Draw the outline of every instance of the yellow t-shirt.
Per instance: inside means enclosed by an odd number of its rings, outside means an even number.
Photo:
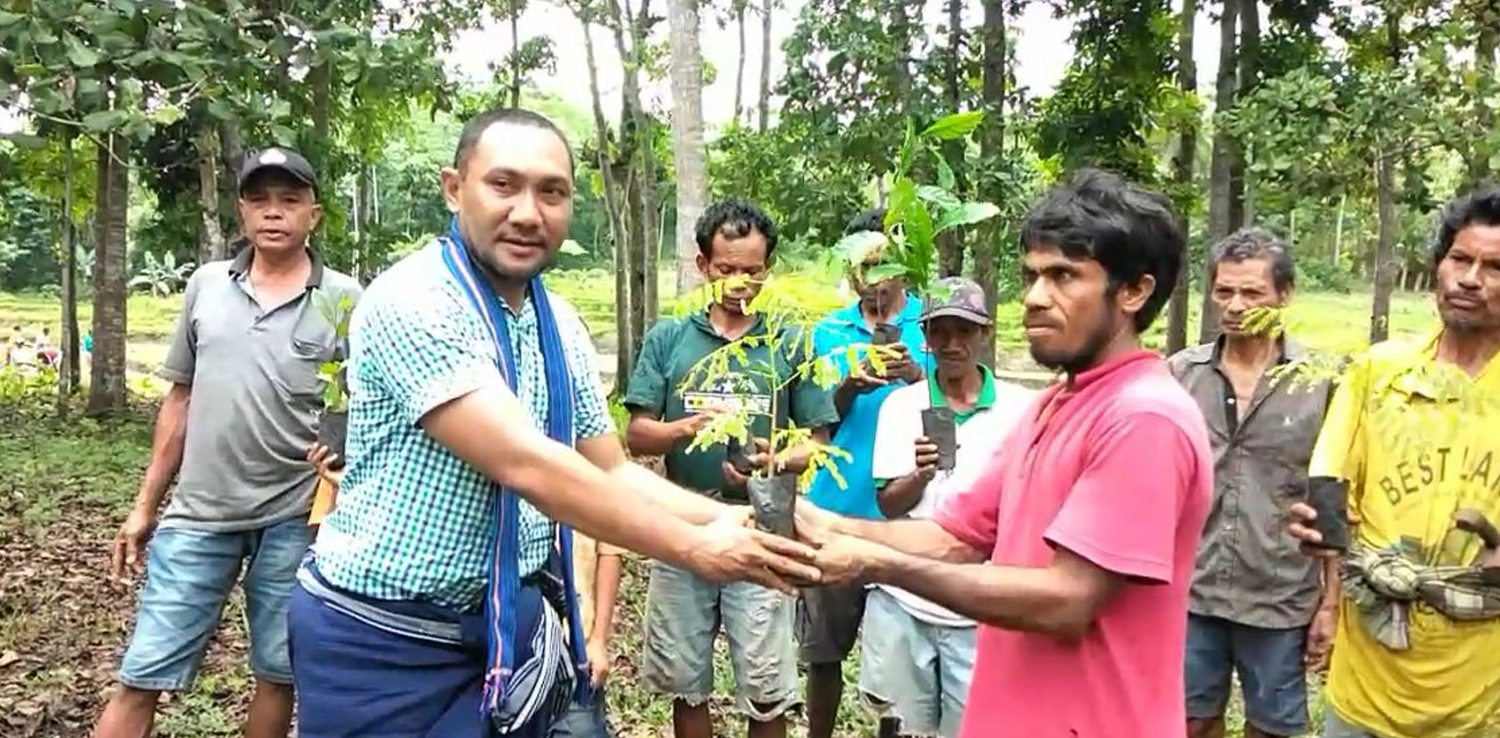
[[[1363,545],[1379,548],[1400,545],[1426,565],[1473,565],[1483,551],[1477,536],[1453,529],[1453,512],[1464,507],[1476,508],[1500,526],[1500,358],[1493,359],[1475,379],[1435,357],[1436,338],[1421,343],[1380,343],[1352,365],[1332,401],[1311,462],[1310,475],[1340,477],[1350,481],[1350,509],[1363,520],[1352,536]],[[1494,738],[1500,735],[1500,620],[1459,622],[1417,602],[1410,610],[1410,649],[1390,650],[1371,635],[1352,606],[1345,601],[1334,644],[1327,693],[1333,708],[1347,721],[1389,738]]]

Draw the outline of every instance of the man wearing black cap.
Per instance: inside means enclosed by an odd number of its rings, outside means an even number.
[[[248,158],[239,176],[239,212],[248,246],[229,260],[202,265],[189,280],[174,338],[158,375],[172,383],[159,411],[151,458],[133,508],[113,544],[112,568],[116,577],[146,571],[135,629],[120,670],[120,686],[96,725],[95,736],[133,738],[150,735],[160,692],[184,690],[191,684],[233,585],[242,580],[256,688],[244,730],[252,738],[285,737],[293,706],[285,608],[301,558],[312,538],[307,521],[316,474],[303,455],[315,439],[322,394],[318,368],[333,357],[336,333],[315,302],[358,298],[359,286],[351,277],[326,269],[307,241],[321,217],[316,176],[305,158],[285,148],[268,148]],[[158,509],[174,478],[173,495],[164,512]]]

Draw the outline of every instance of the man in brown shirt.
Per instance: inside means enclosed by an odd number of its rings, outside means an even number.
[[[1221,336],[1217,341],[1185,350],[1172,357],[1169,366],[1204,411],[1215,460],[1215,495],[1199,549],[1191,591],[1185,671],[1189,738],[1218,738],[1224,735],[1224,716],[1233,672],[1238,672],[1246,702],[1247,738],[1302,735],[1308,728],[1305,670],[1323,668],[1337,619],[1336,577],[1324,577],[1315,561],[1301,554],[1295,541],[1284,533],[1284,509],[1306,494],[1308,463],[1328,400],[1328,383],[1297,376],[1296,365],[1305,359],[1305,350],[1278,330],[1267,330],[1246,316],[1257,308],[1283,308],[1293,296],[1295,271],[1288,245],[1264,229],[1246,228],[1218,243],[1210,276],[1211,295],[1221,317]]]

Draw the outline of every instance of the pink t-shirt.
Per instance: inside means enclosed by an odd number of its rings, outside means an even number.
[[[949,533],[973,546],[993,549],[992,564],[1045,568],[1059,546],[1129,580],[1100,613],[1080,642],[982,625],[961,738],[1163,738],[1182,735],[1185,726],[1184,651],[1189,589],[1197,546],[1211,500],[1213,462],[1202,414],[1157,355],[1142,350],[1077,376],[1072,386],[1056,385],[1039,395],[974,489],[951,498],[935,518]]]

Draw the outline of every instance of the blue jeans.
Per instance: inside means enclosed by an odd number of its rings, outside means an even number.
[[[313,536],[303,517],[253,531],[223,533],[170,527],[159,529],[148,544],[146,582],[140,597],[136,626],[121,666],[120,682],[136,689],[174,691],[190,687],[221,618],[223,607],[237,579],[245,592],[252,672],[259,679],[281,684],[293,683],[288,651],[287,606],[301,559]]]
[[[935,735],[951,738],[957,736],[964,711],[974,668],[977,639],[977,627],[947,627],[926,622],[913,616],[891,595],[877,588],[868,593],[862,629],[860,687],[866,702],[901,718],[903,732],[915,735]]]
[[[1309,723],[1304,659],[1306,639],[1306,628],[1274,629],[1254,627],[1190,613],[1186,643],[1186,712],[1189,719],[1211,719],[1223,717],[1228,700],[1232,672],[1238,672],[1243,688],[1247,722],[1263,732],[1283,736],[1301,735],[1307,731]]]
[[[1325,720],[1323,738],[1381,738],[1373,733],[1349,723],[1338,716],[1333,706],[1330,704],[1325,707]]]
[[[552,727],[548,738],[614,738],[609,728],[606,715],[605,697],[604,693],[597,693],[590,705],[575,700],[564,718]]]
[[[799,702],[793,631],[793,598],[757,585],[741,582],[718,585],[687,571],[656,562],[653,567],[649,585],[641,677],[650,688],[693,705],[704,704],[714,691],[713,652],[715,639],[721,623],[726,634],[737,685],[735,708],[753,720],[765,722],[779,717]]]

